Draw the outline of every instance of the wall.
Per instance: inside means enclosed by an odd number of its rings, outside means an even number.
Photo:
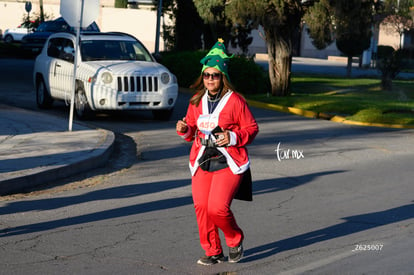
[[[10,28],[14,28],[21,24],[24,17],[26,17],[28,13],[25,10],[25,1],[0,1],[0,29],[4,31],[5,29]],[[58,18],[59,14],[59,4],[55,5],[44,5],[44,11],[46,14],[53,15]],[[39,14],[39,6],[36,2],[32,2],[32,10],[31,14],[35,13]]]
[[[102,10],[101,17],[100,26],[103,31],[120,31],[128,33],[133,35],[137,37],[152,53],[155,49],[156,25],[156,12],[148,10],[128,9],[104,8]],[[160,45],[160,52],[164,49],[163,45]]]
[[[379,37],[378,41],[378,45],[386,45],[391,46],[395,49],[398,49],[399,47],[399,42],[400,38],[398,33],[397,32],[393,32],[390,28],[384,25],[382,25],[382,33],[381,31]]]

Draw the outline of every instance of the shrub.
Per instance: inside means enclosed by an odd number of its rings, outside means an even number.
[[[412,46],[410,47],[406,47],[408,48],[401,49],[403,57],[406,59],[408,59],[413,60],[414,58],[414,47]]]
[[[128,2],[128,0],[115,0],[115,5],[114,3],[115,8],[127,8]]]
[[[269,81],[261,67],[256,64],[252,58],[237,55],[230,59],[229,70],[229,76],[231,81],[237,90],[239,92],[244,94],[253,93],[264,93],[269,85]],[[177,76],[179,87],[189,87],[197,78],[200,75],[202,66],[199,61],[209,52],[207,51],[185,51],[181,52],[161,52],[161,63],[166,66],[169,70]]]
[[[391,46],[379,45],[377,48],[377,59],[389,58],[393,53],[395,51],[393,47]]]
[[[392,91],[392,82],[401,70],[403,62],[402,55],[402,51],[400,50],[395,51],[394,48],[390,53],[386,52],[381,58],[378,58],[377,65],[378,70],[381,72],[381,85],[382,89]]]
[[[161,57],[161,63],[167,67],[172,73],[176,75],[180,87],[189,87],[195,80],[200,74],[201,68],[200,60],[207,54],[207,51],[184,51],[180,52],[164,52],[160,53]]]
[[[229,75],[231,80],[238,92],[245,94],[251,94],[264,93],[269,90],[270,85],[270,81],[268,79],[268,74],[264,72],[260,66],[256,64],[253,58],[238,55],[233,57],[230,61],[229,68]]]

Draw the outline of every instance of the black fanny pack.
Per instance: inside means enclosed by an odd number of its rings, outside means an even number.
[[[227,161],[225,157],[217,148],[213,147],[206,147],[204,152],[200,159],[198,161],[199,165],[202,170],[211,172],[220,170],[228,167]]]

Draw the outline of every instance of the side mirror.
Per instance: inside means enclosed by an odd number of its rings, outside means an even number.
[[[161,63],[162,61],[162,55],[158,53],[159,54],[153,53],[152,55],[158,63]]]
[[[71,63],[74,63],[74,55],[69,53],[65,53],[62,55],[62,59]]]

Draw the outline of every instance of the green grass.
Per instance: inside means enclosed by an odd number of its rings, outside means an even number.
[[[263,94],[253,95],[246,95],[247,99],[289,107],[293,107],[317,113],[322,113],[331,116],[337,115],[353,121],[369,123],[392,124],[398,124],[414,126],[414,95],[413,80],[393,80],[393,91],[383,91],[380,87],[380,79],[357,78],[353,79],[348,78],[316,76],[292,76],[291,95],[286,97],[275,97]]]

